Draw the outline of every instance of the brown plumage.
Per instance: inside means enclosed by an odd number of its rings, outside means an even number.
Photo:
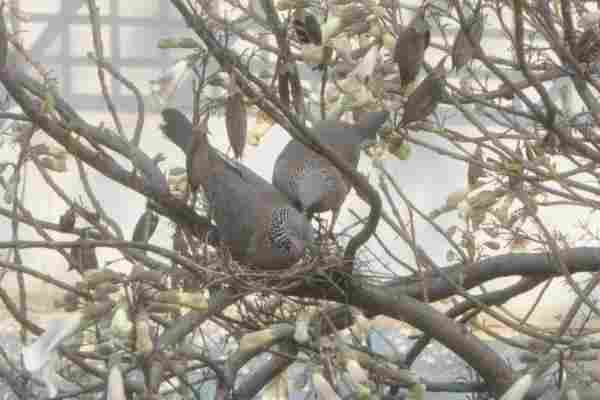
[[[176,109],[165,109],[162,114],[165,123],[162,127],[164,133],[187,154],[188,174],[192,188],[202,187],[210,206],[212,215],[216,224],[219,238],[228,249],[233,259],[242,263],[268,269],[277,269],[291,266],[303,256],[305,249],[311,245],[313,234],[312,228],[308,220],[290,204],[284,196],[269,183],[242,164],[226,159],[219,151],[210,146],[205,129],[193,129],[188,119]]]
[[[273,184],[290,199],[297,208],[308,214],[330,211],[335,212],[329,228],[332,228],[340,208],[351,187],[340,171],[324,158],[311,150],[298,141],[292,140],[287,144],[278,157],[275,164],[273,175]],[[377,131],[384,124],[388,117],[387,111],[367,113],[359,123],[352,125],[335,120],[327,120],[316,123],[312,130],[319,138],[322,143],[328,146],[352,167],[356,168],[359,161],[361,144],[368,140],[375,140]]]
[[[401,78],[402,87],[404,88],[415,81],[424,60],[425,52],[430,43],[430,28],[425,18],[425,12],[424,8],[420,8],[415,16],[408,26],[401,31],[397,38],[394,53],[394,60],[398,65]]]
[[[443,83],[443,79],[445,75],[444,63],[447,57],[446,55],[420,84],[408,98],[404,106],[404,112],[399,126],[406,126],[413,122],[420,121],[426,119],[435,109],[442,96]]]
[[[466,22],[466,26],[461,28],[455,38],[452,49],[452,58],[453,68],[458,71],[460,69],[471,61],[475,55],[476,49],[471,43],[469,36],[474,43],[480,43],[483,35],[484,27],[484,20],[480,10],[476,8],[471,17]]]

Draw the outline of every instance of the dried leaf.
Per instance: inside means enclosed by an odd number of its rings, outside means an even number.
[[[82,245],[78,246],[71,247],[70,257],[71,256],[73,263],[69,265],[68,271],[74,269],[83,275],[87,271],[92,270],[96,270],[99,268],[99,264],[95,249],[95,248],[88,245]],[[80,240],[85,240],[90,238],[90,234],[88,230],[87,230],[82,233]]]
[[[446,203],[446,207],[451,210],[457,208],[460,203],[466,198],[469,192],[468,190],[459,190],[461,191],[456,191],[451,193],[447,196]]]
[[[281,70],[278,75],[278,87],[279,95],[281,103],[284,107],[289,109],[290,105],[290,97],[289,78],[289,74]]]
[[[444,63],[446,59],[446,55],[432,71],[409,96],[404,106],[404,112],[399,126],[406,126],[414,122],[421,121],[425,119],[434,112],[443,94],[443,79],[445,75]]]
[[[247,133],[247,113],[246,106],[243,100],[243,95],[240,93],[236,93],[228,97],[225,107],[225,119],[227,132],[230,144],[233,150],[235,157],[239,159],[242,158],[246,143]]]
[[[402,85],[404,89],[415,81],[424,60],[425,52],[429,45],[430,41],[430,31],[429,26],[425,19],[424,9],[420,8],[413,19],[406,28],[399,33],[395,42],[394,57],[394,61],[398,64]]]
[[[71,207],[62,215],[61,216],[59,220],[59,226],[62,232],[68,232],[72,231],[75,225],[76,221],[76,215],[75,211],[73,207]]]
[[[480,165],[470,161],[468,164],[468,169],[467,173],[468,179],[468,183],[471,188],[476,188],[479,182],[479,179],[486,176],[484,168]],[[473,156],[477,160],[483,162],[482,151],[481,147],[478,145]]]
[[[498,250],[500,249],[500,245],[498,242],[492,241],[486,241],[483,245],[492,250]]]
[[[466,23],[466,26],[461,28],[455,38],[452,49],[452,58],[453,68],[457,71],[469,63],[474,56],[476,51],[475,47],[471,44],[471,40],[475,43],[480,43],[483,35],[484,27],[484,22],[482,14],[477,9]]]
[[[87,271],[84,276],[83,283],[87,289],[92,289],[101,284],[106,283],[119,283],[124,279],[124,275],[120,273],[107,268],[103,268],[105,269],[94,271]]]
[[[57,172],[62,173],[67,171],[67,167],[66,158],[44,157],[39,158],[39,163],[43,168]]]
[[[200,186],[210,177],[209,156],[209,146],[207,137],[208,131],[202,128],[202,126],[195,126],[192,132],[193,135],[189,151],[186,158],[186,166],[188,182],[193,193],[197,191]],[[208,118],[208,113],[206,119]]]
[[[134,229],[132,240],[134,242],[148,243],[148,242],[153,235],[157,227],[159,219],[155,213],[150,210],[146,210],[139,218]]]
[[[498,237],[499,233],[497,229],[495,228],[489,227],[485,227],[487,228],[483,228],[483,231],[489,236],[493,238],[494,238]]]
[[[304,104],[304,93],[301,82],[297,73],[289,72],[289,80],[295,111],[301,115],[303,115],[305,111]]]

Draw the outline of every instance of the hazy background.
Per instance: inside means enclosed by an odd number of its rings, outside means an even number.
[[[85,55],[93,49],[86,2],[75,0],[19,0],[19,4],[29,22],[21,22],[26,48],[30,49],[34,59],[51,69],[51,75],[58,80],[60,93],[91,123],[113,125],[100,93],[96,68]],[[100,9],[105,57],[146,95],[150,94],[150,80],[157,78],[161,72],[185,52],[158,50],[157,40],[170,36],[192,36],[167,0],[151,0],[139,1],[97,0]],[[387,159],[386,165],[406,194],[426,212],[442,206],[448,194],[466,187],[466,164],[438,156],[429,150],[413,146],[411,159],[405,161]],[[94,191],[110,216],[120,223],[126,237],[130,238],[137,219],[144,210],[145,198],[110,181],[88,168]],[[35,168],[27,166],[25,201],[37,218],[55,221],[66,209],[65,204],[45,187]],[[159,131],[159,109],[147,100],[145,122],[141,147],[151,158],[160,151],[168,157],[164,167],[183,166],[183,156]],[[259,147],[248,146],[244,162],[270,181],[275,157],[289,139],[288,133],[274,127]],[[53,251],[23,251],[26,265],[37,268],[58,278],[78,280],[78,274],[68,272],[65,260]],[[107,75],[113,99],[119,110],[126,133],[130,138],[137,118],[134,98],[128,90]],[[442,237],[424,222],[418,220],[416,229],[418,241],[440,265],[447,265],[446,254],[449,247]],[[546,303],[533,319],[548,325],[555,325],[554,316],[562,311],[561,306],[569,303],[567,289],[562,285],[555,283],[556,296],[546,296]],[[577,234],[572,228],[580,221],[586,221],[590,216],[578,209],[566,209],[559,213],[555,207],[550,218],[545,218],[552,229],[560,229],[569,234]],[[52,310],[52,300],[61,296],[61,292],[32,278],[27,282],[33,289],[32,311],[45,312]],[[69,172],[62,174],[50,173],[58,179],[67,193],[83,200],[83,204],[90,205],[80,184],[74,160],[68,159]],[[411,263],[415,262],[410,252],[382,222],[378,231],[397,255]],[[364,215],[369,209],[352,193],[338,222],[338,229],[354,221],[347,209],[353,209]],[[507,44],[497,39],[492,30],[484,40],[484,48],[488,53],[508,57]],[[180,89],[172,104],[181,107],[189,114],[191,102],[191,80]],[[211,141],[226,150],[226,138],[223,121],[212,117],[210,127],[215,134]],[[173,231],[170,222],[161,217],[159,228],[152,242],[166,243]],[[13,160],[17,149],[7,141],[0,149],[0,159]],[[535,297],[535,293],[514,300],[518,310],[524,312]],[[119,254],[114,251],[98,250],[101,262],[119,259]],[[459,221],[455,212],[437,220],[445,228]],[[11,240],[10,221],[3,219],[0,240]],[[369,161],[364,156],[360,168],[377,184],[377,177],[371,170]],[[372,247],[393,270],[400,272],[373,241]],[[8,274],[1,284],[5,287],[14,288],[15,282],[13,274]],[[442,141],[430,134],[423,134],[424,140],[444,146]],[[21,224],[21,238],[31,238],[31,229]],[[452,121],[468,134],[470,129],[455,117]],[[55,238],[75,239],[72,235],[55,234]],[[127,268],[123,263],[114,263],[110,267]],[[35,140],[46,140],[43,134],[37,134]],[[255,125],[252,116],[248,127]],[[428,60],[435,62],[436,55]]]

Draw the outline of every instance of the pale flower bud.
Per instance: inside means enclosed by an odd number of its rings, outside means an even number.
[[[122,373],[118,365],[114,365],[110,370],[107,384],[106,397],[107,400],[126,400],[127,398],[125,392],[124,383]]]
[[[326,400],[341,400],[341,399],[320,372],[315,372],[312,376],[312,380],[315,388],[319,396],[319,399]]]
[[[393,35],[388,32],[385,32],[382,36],[383,46],[387,49],[391,51],[396,47],[396,40]]]
[[[153,345],[152,341],[151,332],[150,320],[148,314],[145,312],[140,312],[136,318],[135,331],[136,329],[136,340],[135,347],[138,354],[143,354],[145,355],[151,353],[153,349]]]
[[[269,130],[274,124],[274,122],[269,115],[261,111],[259,111],[256,116],[256,121],[254,127],[248,130],[248,143],[251,145],[256,146],[260,144],[263,138]]]
[[[525,396],[528,391],[531,387],[533,383],[533,375],[529,373],[525,375],[518,380],[510,387],[508,391],[504,393],[500,400],[522,400]]]
[[[113,334],[119,337],[128,337],[130,332],[133,328],[133,325],[129,318],[128,313],[127,305],[123,304],[117,308],[117,309],[114,313],[111,323],[110,329]]]
[[[348,359],[345,366],[348,373],[350,377],[355,385],[362,385],[368,383],[368,374],[356,360],[352,359]]]
[[[272,341],[273,337],[273,331],[271,328],[263,330],[249,333],[243,336],[240,341],[239,345],[241,350],[245,352],[253,352]]]
[[[446,200],[446,207],[450,209],[454,209],[458,207],[462,201],[466,198],[469,192],[468,190],[459,190],[461,191],[456,191],[449,194]]]

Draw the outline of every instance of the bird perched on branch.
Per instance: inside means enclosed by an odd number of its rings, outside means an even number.
[[[186,153],[188,176],[192,188],[202,187],[210,204],[211,211],[216,224],[220,240],[228,249],[233,259],[241,263],[268,269],[275,269],[289,267],[300,259],[312,243],[313,231],[309,221],[289,203],[288,199],[269,183],[241,164],[228,159],[208,143],[207,130],[193,127],[189,120],[180,112],[174,109],[165,109],[162,113],[164,123],[161,127],[164,133]]]
[[[288,196],[298,209],[306,213],[310,218],[313,213],[319,213],[332,210],[333,214],[329,229],[330,234],[336,221],[341,206],[351,188],[350,184],[336,167],[323,157],[296,140],[291,140],[282,151],[276,161],[273,174],[273,184],[282,192]],[[312,130],[322,143],[328,146],[355,170],[359,161],[361,144],[368,140],[375,140],[377,132],[387,119],[389,114],[387,111],[366,113],[360,122],[354,125],[335,120],[326,120],[318,122],[313,126]]]
[[[413,19],[406,28],[403,29],[398,35],[394,52],[394,60],[398,65],[400,74],[402,89],[406,90],[408,86],[414,82],[419,72],[424,60],[425,52],[430,43],[430,27],[425,18],[425,7],[421,7],[417,11]]]

